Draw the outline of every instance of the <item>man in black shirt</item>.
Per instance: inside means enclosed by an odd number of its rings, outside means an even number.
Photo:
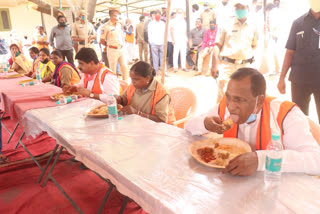
[[[285,77],[290,67],[291,71],[289,78],[291,82],[291,87],[292,101],[296,103],[307,116],[309,112],[309,104],[312,93],[314,95],[317,111],[319,121],[320,123],[320,0],[309,0],[311,7],[310,11],[297,19],[293,22],[288,40],[286,46],[287,49],[284,60],[280,78],[278,84],[279,91],[283,94],[285,93]]]

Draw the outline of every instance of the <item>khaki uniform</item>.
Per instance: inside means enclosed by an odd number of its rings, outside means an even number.
[[[216,20],[216,13],[215,15],[214,11],[210,10],[211,11],[203,11],[200,15],[201,20],[202,18],[202,28],[203,26],[206,30],[210,29],[210,21],[215,20]]]
[[[123,40],[122,38],[123,32],[121,28],[121,24],[117,22],[115,26],[109,21],[102,27],[101,34],[101,38],[105,39],[107,46],[107,55],[109,63],[109,67],[112,71],[116,71],[117,65],[118,62],[119,64],[121,73],[122,73],[123,80],[127,80],[128,76],[128,72],[126,62],[124,49],[123,51]]]
[[[224,88],[230,77],[234,72],[240,68],[245,67],[253,67],[252,63],[249,62],[254,55],[254,50],[256,49],[258,37],[257,29],[254,23],[247,20],[242,24],[237,18],[224,26],[218,30],[218,34],[216,40],[216,44],[220,45],[221,48],[220,53],[219,76],[219,85],[217,101],[220,101],[224,94]],[[229,61],[226,59],[228,57]]]
[[[86,25],[87,23],[88,36],[93,35],[95,35],[95,33],[93,25],[91,23],[87,22],[83,24],[82,25],[81,21],[76,21],[78,22],[73,23],[72,28],[72,37],[77,37],[81,39],[85,39],[86,37],[86,32],[85,34],[86,28],[85,24]],[[85,41],[81,42],[78,42],[78,52],[81,48],[85,47]],[[89,42],[91,43],[87,43],[87,47],[92,48],[94,49],[93,40]]]
[[[142,61],[148,61],[148,43],[144,41],[144,22],[140,22],[140,23],[136,25],[136,40],[138,44],[139,48],[139,59]],[[144,58],[143,60],[142,53],[144,53]]]
[[[153,98],[153,93],[156,89],[157,84],[157,80],[153,79],[152,83],[150,85],[147,90],[140,89],[136,89],[134,93],[130,102],[130,106],[131,105],[138,110],[142,112],[147,114],[151,114],[152,112],[151,101]],[[168,120],[169,108],[170,99],[168,95],[162,98],[155,106],[155,115],[159,117],[162,121],[166,121]],[[127,105],[127,90],[125,90],[122,94],[121,96],[124,103],[122,104]]]

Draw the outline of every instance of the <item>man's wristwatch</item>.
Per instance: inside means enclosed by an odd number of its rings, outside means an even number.
[[[94,93],[90,93],[89,97],[92,98],[94,98]]]

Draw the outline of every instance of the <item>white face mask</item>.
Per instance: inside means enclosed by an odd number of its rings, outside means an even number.
[[[317,13],[320,12],[320,1],[318,0],[309,0],[310,6],[313,11]]]

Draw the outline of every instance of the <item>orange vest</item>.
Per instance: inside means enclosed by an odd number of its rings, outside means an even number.
[[[272,136],[270,125],[270,103],[276,98],[267,96],[264,101],[264,103],[261,112],[261,116],[259,124],[257,128],[256,145],[256,150],[265,150],[269,141],[271,140],[271,134]],[[277,117],[277,122],[279,127],[281,131],[281,136],[282,138],[284,133],[282,125],[284,120],[286,116],[296,104],[288,101],[285,101],[280,104],[280,108]],[[233,124],[232,128],[224,132],[223,136],[226,137],[237,138],[238,136],[238,124]],[[226,100],[225,96],[224,96],[219,105],[218,113],[220,117],[221,120],[224,120],[224,118],[226,107]]]
[[[117,75],[103,64],[101,63],[99,63],[99,70],[96,75],[92,89],[92,93],[101,94],[103,93],[101,88],[100,85],[104,83],[104,80],[107,73],[111,73],[115,75]],[[89,81],[84,78],[84,88],[87,88],[88,82]],[[101,83],[99,83],[99,80],[100,72],[104,72],[101,75]]]
[[[134,29],[132,25],[129,25],[127,28],[128,31],[131,26],[132,28],[132,34],[130,35],[126,33],[126,36],[125,41],[129,43],[134,43]]]
[[[155,115],[155,107],[158,102],[166,95],[168,95],[167,91],[166,90],[162,84],[158,83],[157,84],[156,89],[153,93],[152,99],[151,102],[152,115]],[[131,83],[127,89],[127,99],[128,103],[127,103],[129,106],[132,97],[136,89]],[[167,123],[170,124],[171,124],[176,120],[174,114],[174,110],[170,104],[169,107],[168,119]]]
[[[80,82],[80,78],[78,74],[72,67],[68,65],[64,65],[63,67],[65,66],[69,67],[72,71],[72,75],[70,83],[70,85],[74,85],[79,83]],[[61,78],[61,70],[60,68],[59,75]]]

